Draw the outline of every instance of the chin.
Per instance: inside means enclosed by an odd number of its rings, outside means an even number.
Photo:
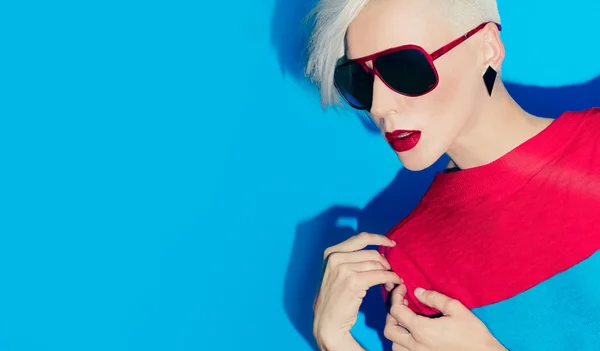
[[[404,155],[398,154],[399,159],[404,168],[413,171],[421,171],[426,169],[433,165],[437,160],[438,158],[421,155],[415,153],[410,155],[408,154]]]

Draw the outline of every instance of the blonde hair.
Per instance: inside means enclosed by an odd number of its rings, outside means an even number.
[[[305,71],[306,76],[319,87],[322,106],[337,105],[340,101],[334,86],[333,80],[335,68],[339,59],[345,55],[345,38],[347,29],[363,8],[372,0],[320,0],[309,14],[308,18],[312,23],[312,31],[308,45],[308,59]],[[496,0],[428,0],[433,2],[435,6],[441,6],[447,16],[450,23],[457,29],[457,33],[462,33],[481,23],[491,21],[501,23]],[[426,1],[424,0],[408,0],[412,1]]]

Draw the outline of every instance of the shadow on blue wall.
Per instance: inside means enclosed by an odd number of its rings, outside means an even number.
[[[352,228],[344,225],[346,219],[356,220],[358,232],[365,231],[376,233],[384,233],[413,209],[426,191],[436,172],[441,171],[447,162],[447,157],[442,157],[436,164],[424,171],[414,172],[402,169],[385,189],[373,198],[365,208],[335,206],[313,218],[297,225],[293,250],[286,275],[284,291],[284,308],[289,318],[295,327],[312,346],[317,351],[316,344],[312,335],[312,307],[315,293],[319,285],[323,251],[328,247],[343,241],[357,232]],[[282,74],[291,76],[309,88],[315,89],[304,80],[303,71],[306,54],[307,32],[303,21],[313,5],[313,0],[278,0],[272,19],[272,43],[277,51]],[[523,108],[534,115],[556,118],[564,111],[585,109],[600,106],[600,76],[584,84],[551,88],[528,86],[505,82],[508,91]],[[361,310],[365,316],[367,325],[378,333],[385,350],[391,349],[391,345],[383,336],[386,312],[382,297],[379,289],[371,289],[365,298]],[[364,126],[370,130],[377,133],[377,129],[365,122]]]

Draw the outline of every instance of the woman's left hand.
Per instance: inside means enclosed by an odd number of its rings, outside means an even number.
[[[415,295],[421,302],[442,312],[444,316],[437,318],[430,318],[418,315],[408,308],[404,297],[406,293],[406,285],[399,285],[391,292],[392,304],[387,319],[384,334],[393,344],[393,351],[467,351],[471,350],[482,351],[508,351],[501,343],[495,339],[484,324],[467,308],[463,304],[456,300],[434,291],[425,291],[417,289]]]

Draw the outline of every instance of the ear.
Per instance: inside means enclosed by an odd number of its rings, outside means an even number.
[[[490,66],[497,71],[498,71],[502,64],[505,56],[505,50],[504,45],[500,37],[499,30],[495,23],[488,23],[483,30],[483,38],[482,47],[483,55],[482,76]]]

